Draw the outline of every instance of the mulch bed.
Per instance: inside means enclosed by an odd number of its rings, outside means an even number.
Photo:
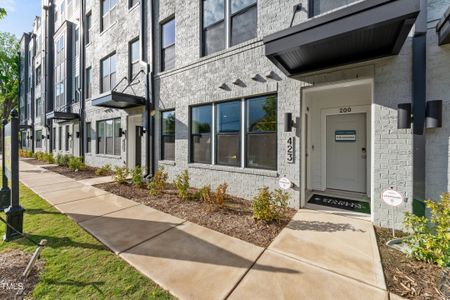
[[[48,170],[68,177],[77,180],[89,179],[97,177],[100,177],[95,174],[96,168],[88,166],[86,166],[83,170],[73,171],[66,167],[62,166],[46,166],[48,167],[43,167]]]
[[[186,200],[182,200],[177,197],[175,189],[170,185],[160,196],[153,197],[149,195],[148,189],[142,188],[137,188],[129,184],[118,184],[114,182],[96,185],[96,187],[100,188],[112,193],[135,201],[175,216],[217,231],[262,247],[267,247],[288,223],[295,213],[295,209],[288,209],[287,215],[282,221],[269,223],[254,220],[252,216],[251,207],[251,202],[241,198],[233,197],[229,196],[224,208],[218,209],[210,210],[208,205],[200,201]]]
[[[24,299],[33,289],[39,279],[39,274],[43,267],[44,263],[43,261],[38,259],[36,262],[27,278],[23,278],[22,275],[32,255],[18,250],[11,250],[11,251],[0,253],[0,274],[1,278],[0,283],[0,299]]]
[[[436,265],[416,260],[407,256],[403,253],[386,245],[386,242],[392,239],[392,233],[391,229],[376,227],[375,225],[375,229],[387,286],[388,290],[393,293],[408,299],[447,299],[439,290],[439,286],[441,279],[442,269]],[[396,231],[396,237],[401,237],[406,234]]]

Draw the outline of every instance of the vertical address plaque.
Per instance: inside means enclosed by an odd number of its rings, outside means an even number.
[[[287,139],[286,150],[286,162],[291,164],[295,163],[295,137],[290,137]]]

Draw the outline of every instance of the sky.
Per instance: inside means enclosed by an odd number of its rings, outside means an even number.
[[[32,31],[32,27],[35,16],[39,16],[41,12],[40,8],[41,4],[41,0],[0,0],[0,7],[5,8],[7,12],[7,15],[4,19],[0,21],[0,31],[14,33],[19,39],[24,32],[28,32]]]

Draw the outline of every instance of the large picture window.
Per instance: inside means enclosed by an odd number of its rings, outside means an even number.
[[[277,99],[275,95],[270,96],[266,96],[249,99],[246,100],[246,118],[247,122],[246,131],[246,167],[255,168],[276,170],[277,166]]]
[[[203,0],[202,16],[203,24],[203,46],[202,53],[205,56],[224,49],[241,43],[256,37],[257,35],[257,0]],[[225,13],[228,8],[229,13]]]
[[[116,54],[114,53],[101,61],[101,93],[103,93],[111,90],[115,86],[116,82]]]
[[[175,160],[175,110],[167,111],[162,112],[161,137],[161,160]]]
[[[212,119],[212,105],[205,105],[201,106],[191,107],[191,162],[198,163],[211,163],[211,152],[212,145],[211,141]]]
[[[241,164],[240,146],[241,118],[241,101],[234,101],[230,102],[227,102],[216,104],[216,164],[223,165],[240,166]]]
[[[161,53],[161,71],[169,70],[175,67],[175,18],[173,18],[162,25],[162,36],[161,40],[162,44]]]
[[[120,147],[121,143],[120,130],[120,117],[115,119],[103,120],[97,122],[97,154],[120,155]]]

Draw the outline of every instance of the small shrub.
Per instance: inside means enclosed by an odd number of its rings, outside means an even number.
[[[426,201],[426,207],[430,209],[431,214],[431,218],[421,217],[406,212],[404,222],[405,228],[413,232],[412,236],[406,240],[411,250],[410,255],[418,260],[429,262],[433,262],[442,267],[450,266],[450,193],[445,193],[441,195],[441,202],[435,202],[431,200]]]
[[[253,200],[252,207],[253,213],[253,217],[258,220],[262,220],[267,222],[278,221],[283,218],[286,212],[289,199],[289,194],[285,192],[280,189],[276,189],[274,192],[270,192],[269,187],[264,187],[259,190],[258,194]]]
[[[110,164],[105,164],[105,165],[97,169],[96,168],[95,174],[98,176],[104,176],[108,175],[112,171],[111,166]]]
[[[56,158],[56,164],[57,164],[61,166],[68,167],[70,159],[73,156],[69,155],[58,154]]]
[[[144,183],[142,172],[142,168],[140,166],[136,166],[131,172],[132,180],[132,184],[137,187],[142,187]]]
[[[211,211],[214,203],[214,199],[212,194],[211,191],[211,186],[209,185],[207,185],[198,190],[198,199],[202,201],[208,205],[209,206],[209,210]]]
[[[69,158],[68,166],[70,170],[75,171],[83,170],[85,167],[85,165],[80,157],[73,157],[73,156]]]
[[[177,190],[177,196],[181,199],[186,201],[189,197],[189,190],[190,186],[189,179],[189,174],[187,170],[184,170],[181,174],[177,175],[176,178],[173,183]]]
[[[44,159],[47,163],[51,164],[55,163],[55,160],[53,155],[51,154],[53,153],[47,153],[44,155]]]
[[[24,152],[26,158],[32,158],[33,156],[33,155],[32,151],[28,150],[25,150],[25,154]]]
[[[224,183],[218,186],[217,186],[216,190],[214,194],[214,203],[218,206],[216,207],[222,208],[227,197],[227,191],[228,185],[225,181]]]
[[[127,178],[129,174],[129,171],[127,167],[118,167],[116,166],[114,170],[114,173],[113,177],[114,181],[120,184],[124,184],[127,182]]]
[[[148,187],[150,195],[155,196],[160,195],[162,191],[166,188],[168,177],[168,173],[166,172],[165,171],[164,167],[160,167],[155,173],[153,177],[148,184]]]

